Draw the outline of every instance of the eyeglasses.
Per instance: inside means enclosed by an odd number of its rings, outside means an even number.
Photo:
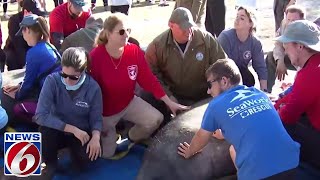
[[[119,33],[120,36],[121,34],[121,36],[125,34],[126,31],[129,35],[131,33],[131,29],[129,28],[127,29],[121,29],[118,31],[113,31]]]
[[[64,72],[61,72],[59,73],[61,77],[66,78],[68,78],[75,81],[79,80],[79,79],[81,75],[79,76],[65,74]]]
[[[209,89],[213,88],[212,87],[212,83],[217,81],[221,78],[216,78],[216,79],[209,81],[207,81],[208,90]]]

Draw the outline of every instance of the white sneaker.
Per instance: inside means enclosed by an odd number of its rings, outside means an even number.
[[[10,16],[5,13],[3,16],[7,21],[10,17]]]

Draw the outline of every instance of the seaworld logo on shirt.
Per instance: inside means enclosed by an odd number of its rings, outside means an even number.
[[[254,99],[252,98],[248,100],[243,101],[242,103],[233,107],[227,109],[228,116],[232,118],[238,115],[242,118],[245,118],[254,114],[267,110],[272,109],[271,105],[270,107],[269,99],[264,97],[260,97],[262,98]],[[244,99],[244,97],[243,96],[240,100]],[[251,96],[255,94],[250,95]],[[233,101],[235,99],[234,97]]]
[[[77,101],[75,105],[80,107],[89,108],[89,106],[87,102],[79,101]]]

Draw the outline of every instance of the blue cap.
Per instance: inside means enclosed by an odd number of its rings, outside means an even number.
[[[282,36],[276,38],[276,41],[278,41],[282,43],[289,43],[291,42],[300,43],[309,48],[314,50],[318,52],[320,52],[320,30],[318,26],[314,23],[310,21],[306,20],[298,20],[288,24]]]
[[[87,12],[89,9],[88,3],[85,2],[85,0],[70,0],[70,1],[75,7],[76,8],[82,11]]]
[[[22,21],[21,21],[19,25],[20,27],[19,31],[16,34],[16,36],[18,36],[22,35],[22,31],[24,27],[28,27],[33,25],[37,23],[38,23],[38,18],[39,16],[34,14],[30,14],[26,16],[25,16]]]

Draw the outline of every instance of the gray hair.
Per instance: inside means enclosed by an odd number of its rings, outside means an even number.
[[[89,59],[89,55],[85,50],[84,48],[80,47],[71,47],[64,51],[64,52],[62,56],[61,65],[65,67],[71,67],[75,69],[75,71],[80,72],[82,72],[86,70],[88,66]]]

